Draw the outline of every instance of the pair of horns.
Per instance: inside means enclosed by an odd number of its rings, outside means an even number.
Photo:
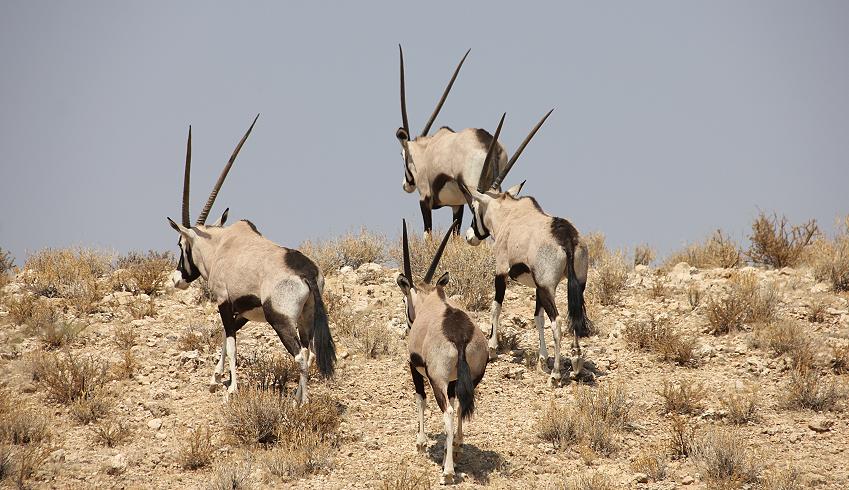
[[[454,221],[447,231],[440,244],[433,258],[430,266],[423,279],[425,283],[431,283],[439,262],[452,232],[460,223],[460,219]],[[412,281],[412,275],[408,239],[406,221],[402,219],[403,229],[402,234],[403,262],[404,276],[410,281]]]
[[[258,113],[248,129],[235,148],[212,190],[206,203],[203,209],[197,218],[196,225],[204,225],[219,191],[237,156],[252,130],[259,117]],[[192,134],[190,125],[187,143],[186,158],[184,176],[182,211],[182,225],[185,227],[191,227],[190,219],[189,204]]]
[[[490,189],[497,190],[502,182],[518,159],[525,148],[553,111],[552,109],[542,117],[542,118],[527,136],[507,163],[503,171],[499,175],[496,163],[494,161],[497,151],[497,142],[507,113],[503,113],[500,120],[488,150],[481,173],[481,177],[478,187],[478,192],[484,192],[483,185],[483,177],[491,169],[493,180]]]
[[[426,136],[434,123],[453,85],[464,62],[470,52],[470,48],[464,55],[454,72],[436,107],[422,131],[420,136]],[[405,90],[405,83],[403,50],[399,43],[400,67],[400,90],[401,108],[403,128],[408,136],[411,135],[407,114]]]

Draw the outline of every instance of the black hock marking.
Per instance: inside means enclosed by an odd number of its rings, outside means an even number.
[[[428,199],[424,199],[420,201],[420,209],[422,214],[424,225],[424,231],[428,232],[432,230],[432,221],[431,204]]]
[[[559,315],[553,296],[546,288],[538,287],[536,290],[536,294],[537,300],[544,311],[551,321],[554,321]]]
[[[233,311],[237,315],[247,311],[262,307],[262,303],[259,297],[252,295],[246,295],[237,298],[231,302]]]
[[[474,326],[466,313],[459,309],[447,305],[442,322],[442,327],[443,335],[459,349],[464,348],[472,338]]]
[[[567,220],[553,216],[550,230],[552,235],[560,246],[572,257],[574,249],[578,242],[579,234],[575,227]]]
[[[262,235],[258,230],[256,226],[250,221],[246,219],[242,219],[241,221],[247,224],[251,230],[257,234],[257,235],[262,236]]]
[[[517,280],[521,275],[526,274],[532,274],[529,268],[526,264],[522,263],[518,263],[511,266],[508,272],[509,277],[514,280]]]
[[[502,304],[504,299],[506,288],[506,277],[503,275],[496,275],[495,280],[495,298],[494,298],[497,303]]]
[[[462,227],[462,222],[465,206],[461,204],[461,206],[452,206],[453,212],[453,221],[459,221],[458,226],[454,230],[454,235],[460,235]]]
[[[297,275],[302,278],[315,279],[319,274],[319,270],[315,263],[302,253],[299,251],[294,249],[284,248],[285,252],[286,252],[284,258],[286,266],[293,271]]]
[[[540,315],[540,312],[542,308],[542,304],[541,303],[539,294],[535,294],[535,305],[534,316],[536,317]]]

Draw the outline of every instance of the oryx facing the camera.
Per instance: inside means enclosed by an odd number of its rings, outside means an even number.
[[[554,363],[550,376],[553,384],[560,381],[561,331],[555,299],[556,289],[563,278],[567,278],[568,317],[574,336],[572,363],[572,373],[574,377],[584,369],[578,337],[586,335],[587,328],[583,295],[586,283],[588,267],[588,250],[575,227],[567,220],[547,215],[533,197],[517,197],[524,182],[510,188],[505,192],[500,192],[497,188],[515,162],[512,158],[505,170],[495,177],[490,188],[469,189],[464,187],[463,191],[473,212],[472,225],[466,233],[466,240],[474,246],[490,235],[494,238],[493,252],[495,257],[495,295],[492,307],[492,327],[489,343],[490,358],[494,358],[498,347],[497,330],[508,277],[522,284],[536,289],[535,321],[539,336],[539,364],[542,369],[547,370],[547,350],[545,340],[543,310],[550,320],[554,339]],[[503,115],[496,132],[497,138],[504,120]],[[544,118],[530,134],[528,140],[539,128]]]
[[[438,405],[443,414],[446,438],[442,483],[451,483],[454,476],[453,452],[455,445],[459,450],[463,439],[462,422],[474,413],[474,390],[483,377],[488,359],[486,339],[465,311],[449,304],[443,288],[449,281],[449,272],[445,272],[437,281],[435,285],[431,284],[440,259],[454,228],[460,225],[456,220],[446,233],[422,281],[414,281],[411,269],[406,224],[404,220],[403,225],[403,273],[397,277],[397,283],[404,294],[407,322],[410,329],[408,340],[409,364],[415,390],[418,420],[417,448],[423,451],[427,443],[424,425],[425,400],[424,377],[428,378]],[[455,436],[454,429],[454,418],[456,410],[458,418]]]
[[[453,219],[462,221],[465,200],[458,186],[458,181],[470,186],[476,185],[481,180],[487,180],[491,172],[488,167],[494,168],[497,173],[503,169],[507,161],[507,154],[498,143],[490,161],[486,161],[487,150],[493,143],[493,137],[484,129],[469,128],[456,132],[445,126],[432,135],[428,134],[440,111],[469,52],[468,50],[455,70],[433,113],[420,134],[413,139],[407,116],[403,52],[399,44],[400,60],[400,87],[402,126],[396,132],[396,137],[401,145],[404,164],[404,178],[402,185],[405,192],[411,193],[418,189],[425,234],[432,231],[432,210],[449,205],[453,211]]]
[[[279,246],[262,236],[253,224],[245,219],[225,227],[228,211],[214,224],[206,226],[205,221],[217,195],[233,163],[255,124],[256,118],[237,146],[219,177],[204,208],[193,227],[189,217],[189,198],[191,155],[191,127],[188,137],[183,189],[182,224],[178,224],[168,218],[169,223],[179,233],[180,260],[171,280],[174,286],[183,290],[200,276],[206,280],[217,304],[225,334],[220,357],[210,381],[210,389],[214,390],[221,384],[225,357],[229,362],[230,384],[227,391],[228,396],[237,390],[236,365],[236,332],[250,320],[269,322],[287,350],[294,357],[300,368],[300,378],[294,399],[301,404],[308,401],[307,388],[308,372],[311,361],[315,356],[319,372],[324,376],[332,376],[336,360],[335,350],[322,297],[324,278],[316,265],[299,251]]]

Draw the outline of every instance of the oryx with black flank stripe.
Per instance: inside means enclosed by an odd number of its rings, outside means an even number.
[[[324,278],[316,265],[299,251],[279,246],[262,236],[251,222],[244,220],[225,226],[228,210],[213,225],[206,225],[205,221],[225,178],[255,124],[256,118],[237,146],[223,170],[195,224],[191,224],[189,216],[189,190],[191,158],[191,127],[189,131],[184,178],[181,225],[168,218],[169,223],[179,234],[180,259],[177,270],[172,274],[173,286],[184,289],[200,276],[206,280],[217,304],[225,334],[220,357],[210,381],[211,392],[221,385],[225,358],[229,361],[230,383],[225,396],[237,391],[236,364],[236,332],[249,321],[269,322],[288,351],[294,357],[300,368],[300,381],[294,397],[297,403],[308,402],[307,383],[310,363],[314,357],[322,376],[332,376],[336,360],[335,350],[322,297]]]
[[[550,320],[554,339],[554,362],[550,378],[553,385],[560,381],[561,333],[558,310],[555,303],[556,289],[563,278],[567,278],[568,319],[574,334],[573,350],[571,358],[573,376],[584,370],[578,338],[587,334],[587,328],[583,295],[586,283],[588,267],[588,250],[575,227],[567,220],[546,214],[532,196],[518,197],[524,182],[510,188],[505,192],[498,191],[495,184],[500,184],[515,161],[511,161],[506,169],[493,180],[494,184],[487,190],[462,188],[473,213],[472,227],[466,231],[466,241],[475,246],[490,235],[494,238],[493,252],[495,257],[495,295],[492,307],[492,327],[489,343],[490,358],[495,358],[498,345],[497,330],[508,277],[522,284],[536,289],[535,320],[539,336],[539,366],[547,371],[547,350],[545,340],[543,310]],[[503,115],[496,134],[500,132],[504,120]]]
[[[419,135],[413,139],[407,116],[403,52],[399,44],[400,60],[400,86],[402,125],[395,133],[401,146],[404,170],[403,190],[408,193],[418,190],[425,235],[432,231],[432,210],[449,205],[453,211],[453,219],[462,221],[465,202],[457,182],[463,182],[470,186],[475,185],[481,180],[486,180],[491,173],[488,167],[494,167],[498,173],[503,169],[507,161],[507,156],[500,144],[495,143],[497,150],[489,161],[486,160],[487,150],[494,142],[493,137],[484,129],[468,128],[457,132],[447,127],[442,127],[432,135],[428,134],[439,113],[470,50],[462,58],[428,121]]]
[[[418,428],[416,443],[419,450],[424,450],[428,442],[424,428],[425,393],[424,378],[428,379],[439,407],[442,412],[446,435],[445,446],[446,451],[441,483],[452,483],[454,475],[453,451],[456,446],[458,452],[463,439],[462,423],[472,415],[475,409],[474,390],[483,377],[488,359],[486,340],[483,334],[475,325],[466,312],[449,303],[443,288],[449,281],[449,272],[445,272],[432,286],[431,282],[453,229],[459,225],[459,221],[455,221],[444,237],[422,281],[414,281],[411,270],[406,222],[403,221],[403,273],[398,276],[397,283],[404,294],[407,322],[410,329],[408,338],[409,364],[416,393]],[[456,436],[454,432],[454,420],[455,410],[458,416]]]

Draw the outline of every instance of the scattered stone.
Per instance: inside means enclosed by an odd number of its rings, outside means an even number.
[[[147,426],[151,429],[154,430],[158,430],[161,428],[162,424],[162,419],[160,418],[154,418],[147,422]]]
[[[20,387],[20,391],[23,393],[27,393],[27,394],[36,392],[36,386],[32,383],[25,383]]]
[[[122,453],[118,453],[111,458],[108,462],[106,468],[106,473],[110,475],[117,475],[121,474],[126,470],[127,466],[127,461],[126,456]]]
[[[512,379],[522,379],[525,372],[525,368],[521,366],[511,367],[507,373],[506,377]]]
[[[648,477],[649,476],[644,473],[636,473],[633,478],[637,483],[648,483],[649,479]]]
[[[65,461],[65,454],[66,456],[65,450],[60,448],[50,453],[49,457],[51,461],[55,462],[60,463]]]
[[[835,421],[828,419],[824,419],[816,419],[809,422],[808,427],[812,430],[819,433],[823,433],[831,431]]]
[[[695,482],[693,476],[687,475],[682,478],[681,483],[684,485],[689,485]]]

